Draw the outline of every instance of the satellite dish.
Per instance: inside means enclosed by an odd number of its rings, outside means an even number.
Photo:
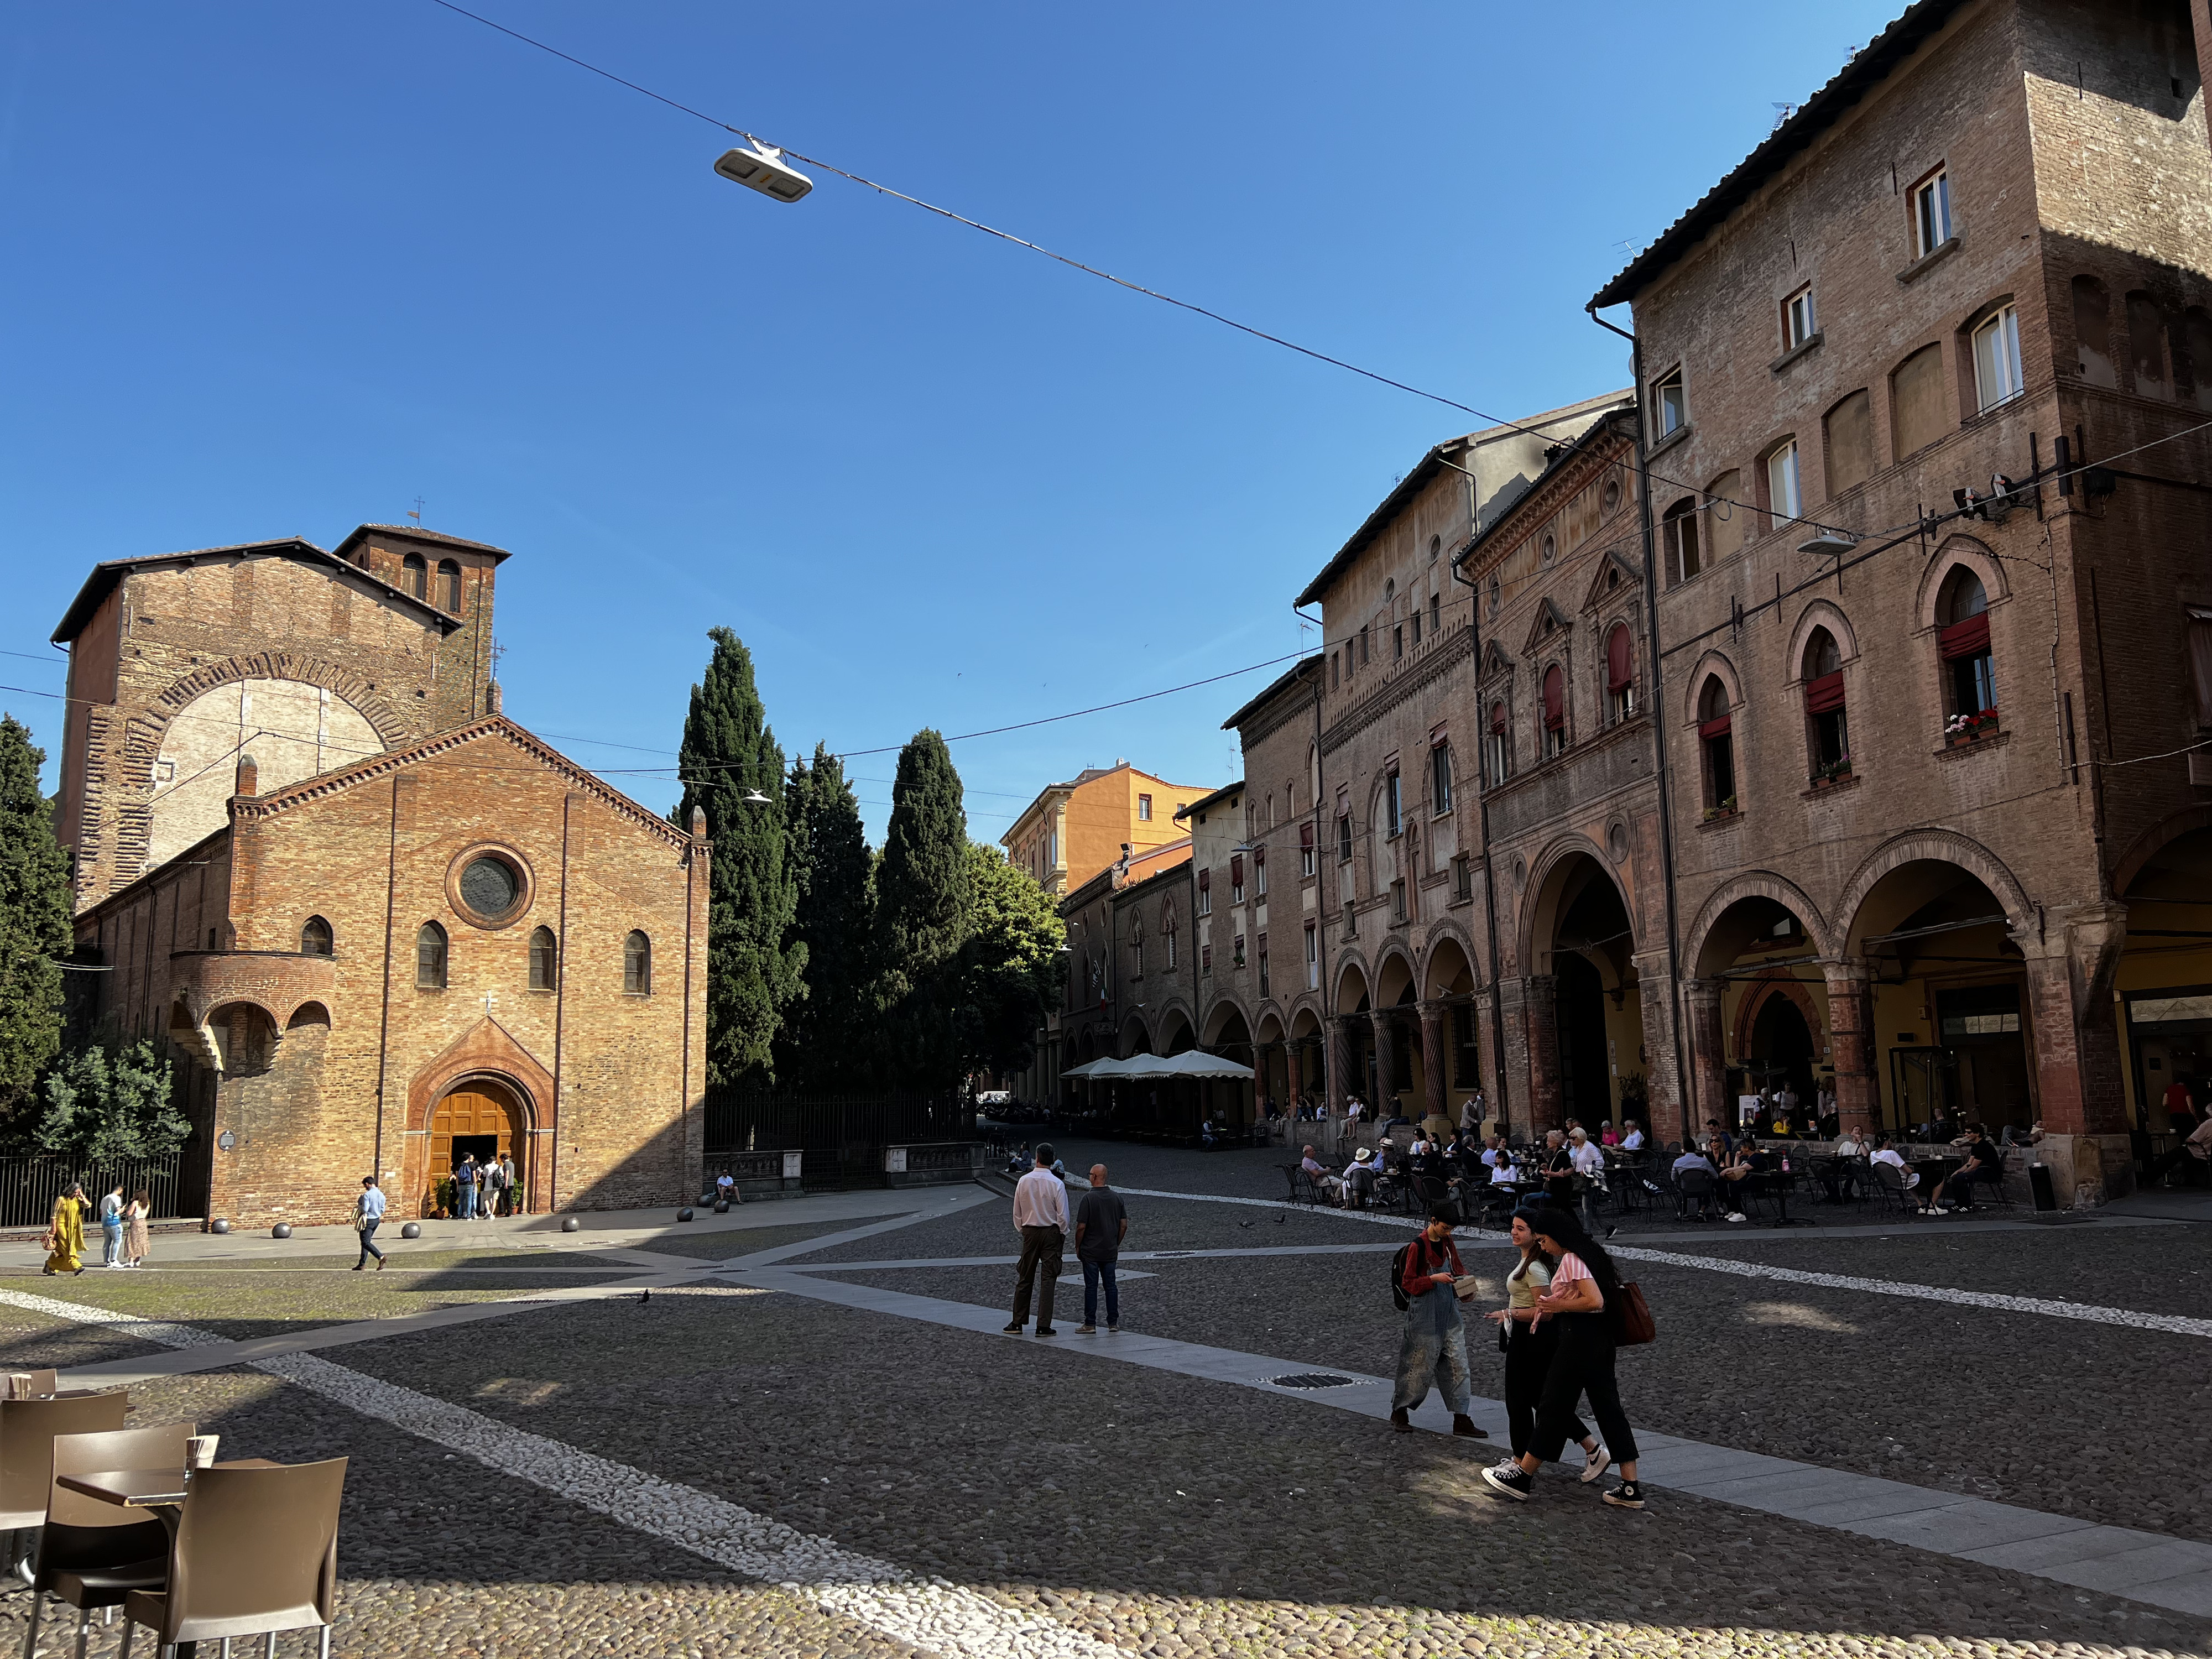
[[[749,141],[747,146],[730,149],[718,159],[714,168],[720,175],[784,203],[795,203],[812,190],[813,181],[783,161],[781,149]]]

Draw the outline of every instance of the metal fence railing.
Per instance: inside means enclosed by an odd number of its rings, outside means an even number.
[[[883,1186],[885,1146],[970,1140],[977,1137],[974,1108],[964,1096],[886,1095],[828,1097],[796,1097],[709,1088],[705,1103],[705,1159],[708,1177],[724,1163],[744,1152],[802,1150],[802,1182],[808,1190]]]
[[[143,1188],[149,1193],[149,1219],[173,1218],[179,1216],[180,1153],[164,1158],[108,1165],[78,1164],[68,1159],[0,1156],[0,1227],[43,1226],[51,1218],[53,1203],[73,1183],[81,1184],[96,1208],[100,1198],[119,1182],[127,1199]]]

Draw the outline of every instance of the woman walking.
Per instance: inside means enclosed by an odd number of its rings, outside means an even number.
[[[1506,1278],[1509,1305],[1487,1316],[1499,1328],[1499,1344],[1505,1355],[1504,1390],[1511,1452],[1517,1458],[1527,1452],[1534,1438],[1537,1405],[1559,1345],[1559,1325],[1556,1318],[1536,1323],[1537,1299],[1553,1284],[1552,1261],[1540,1251],[1539,1236],[1530,1224],[1531,1209],[1516,1211],[1511,1222],[1511,1239],[1521,1253],[1520,1262]],[[1568,1434],[1586,1453],[1582,1480],[1587,1484],[1601,1478],[1611,1464],[1609,1451],[1577,1419],[1570,1421]]]
[[[49,1275],[64,1273],[80,1274],[84,1271],[82,1257],[84,1247],[83,1218],[88,1206],[82,1186],[74,1183],[55,1201],[46,1240],[50,1253],[42,1272]]]
[[[1620,1405],[1615,1377],[1615,1316],[1621,1297],[1620,1279],[1607,1252],[1587,1234],[1571,1211],[1546,1206],[1521,1212],[1545,1252],[1553,1257],[1551,1286],[1535,1299],[1533,1328],[1557,1322],[1558,1340],[1537,1406],[1532,1440],[1520,1456],[1482,1471],[1485,1482],[1501,1493],[1523,1502],[1532,1494],[1534,1474],[1542,1463],[1558,1460],[1576,1425],[1576,1401],[1585,1395],[1607,1446],[1619,1462],[1623,1481],[1601,1495],[1605,1504],[1640,1510],[1645,1502],[1636,1477],[1638,1457],[1634,1436]]]
[[[125,1261],[131,1268],[142,1267],[149,1247],[147,1222],[150,1213],[149,1189],[143,1187],[137,1190],[125,1211]]]

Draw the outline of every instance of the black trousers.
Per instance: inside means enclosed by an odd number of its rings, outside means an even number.
[[[1634,1436],[1620,1404],[1614,1373],[1615,1345],[1609,1312],[1560,1316],[1558,1342],[1537,1405],[1534,1435],[1527,1449],[1543,1462],[1556,1461],[1578,1423],[1574,1411],[1578,1399],[1585,1395],[1604,1442],[1617,1462],[1632,1462],[1638,1456]]]
[[[1057,1282],[1062,1272],[1065,1237],[1060,1228],[1048,1225],[1022,1227],[1024,1247],[1019,1261],[1012,1322],[1020,1326],[1028,1321],[1033,1285],[1036,1293],[1038,1328],[1051,1328]]]
[[[1514,1324],[1506,1340],[1504,1395],[1508,1416],[1510,1451],[1516,1457],[1527,1452],[1534,1437],[1537,1409],[1559,1343],[1555,1320],[1547,1320],[1540,1325]],[[1571,1441],[1579,1445],[1588,1436],[1588,1430],[1579,1419],[1571,1418],[1568,1432]]]

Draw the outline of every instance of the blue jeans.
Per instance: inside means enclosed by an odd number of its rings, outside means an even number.
[[[1099,1290],[1103,1282],[1109,1327],[1118,1327],[1118,1297],[1115,1273],[1116,1257],[1097,1261],[1080,1257],[1085,1282],[1085,1325],[1096,1327]]]
[[[380,1262],[384,1258],[384,1253],[374,1243],[374,1234],[380,1222],[380,1218],[369,1221],[360,1231],[360,1255],[356,1266],[364,1267],[373,1255]]]
[[[1455,1414],[1467,1413],[1470,1402],[1470,1381],[1462,1323],[1453,1290],[1444,1286],[1415,1297],[1407,1312],[1391,1409],[1415,1410],[1424,1401],[1433,1381],[1448,1408]]]
[[[457,1180],[457,1200],[456,1211],[458,1218],[472,1218],[476,1190],[472,1182]]]
[[[112,1223],[102,1220],[104,1265],[112,1267],[117,1266],[122,1257],[123,1225],[119,1220]]]

